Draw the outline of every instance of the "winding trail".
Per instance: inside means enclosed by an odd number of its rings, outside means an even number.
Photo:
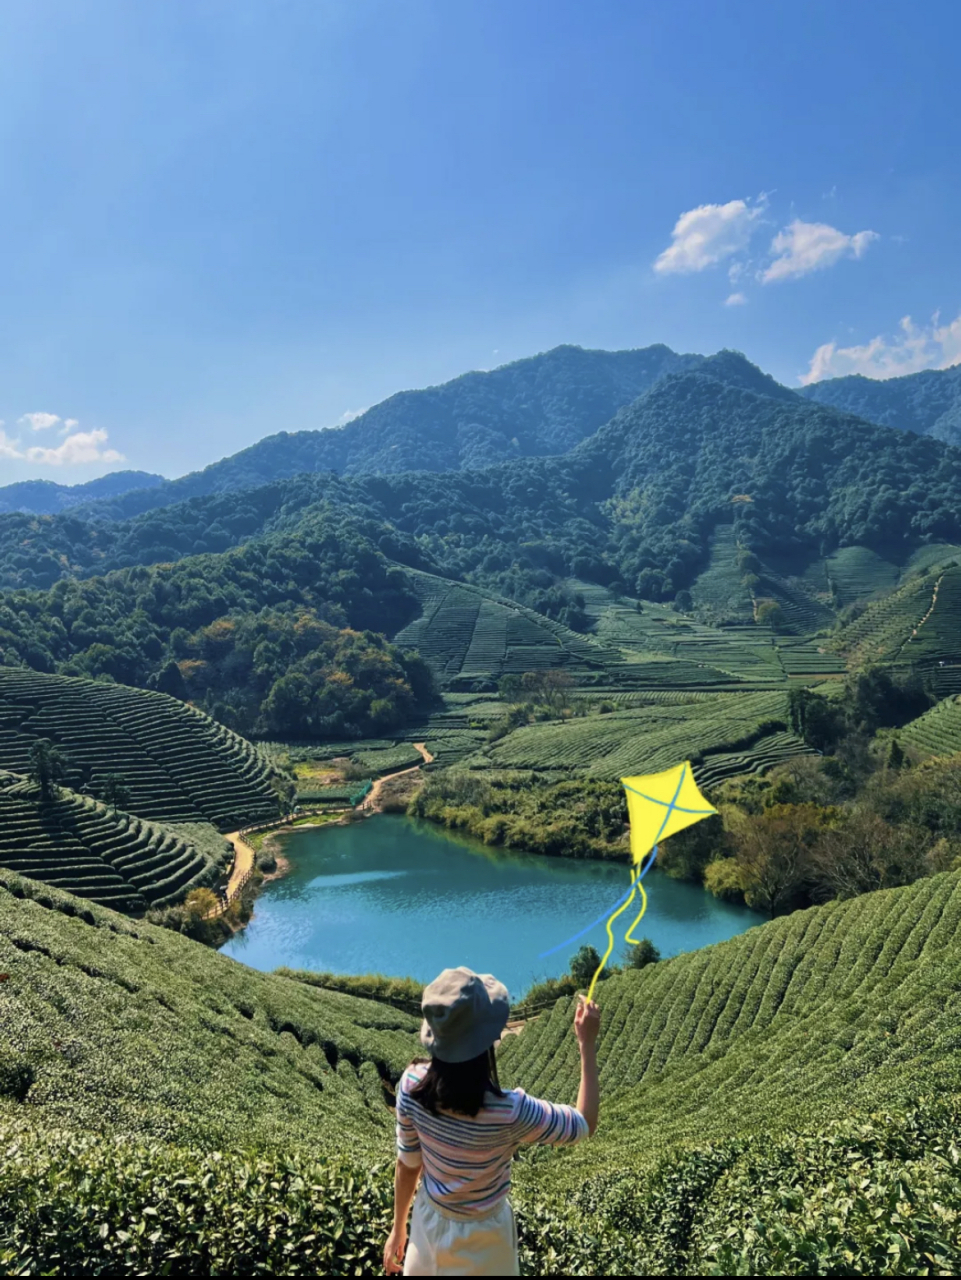
[[[380,794],[385,784],[389,781],[418,772],[422,765],[416,765],[384,776],[375,781],[370,791],[359,807],[361,811],[375,811]],[[434,760],[434,756],[427,750],[425,742],[411,744],[421,755],[423,764],[429,764]]]
[[[241,838],[240,831],[227,834],[226,838],[231,842],[235,851],[234,865],[225,891],[228,904],[235,897],[253,868],[255,855],[254,849]]]

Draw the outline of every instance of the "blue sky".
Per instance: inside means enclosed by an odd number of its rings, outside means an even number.
[[[439,382],[471,368],[487,368],[566,342],[613,349],[662,342],[687,352],[736,347],[784,382],[856,370],[880,377],[961,360],[961,169],[956,92],[961,5],[935,0],[913,9],[879,0],[815,3],[607,0],[229,0],[5,0],[0,18],[0,327],[0,483],[36,475],[71,484],[125,465],[177,476],[276,431],[330,426],[399,389]]]

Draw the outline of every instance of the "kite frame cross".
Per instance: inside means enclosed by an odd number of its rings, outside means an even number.
[[[568,946],[588,933],[609,918],[612,912],[625,905],[631,898],[642,880],[656,860],[658,849],[658,842],[673,812],[709,816],[717,812],[713,807],[706,809],[691,809],[677,805],[677,800],[690,766],[686,761],[682,767],[675,794],[670,801],[661,800],[643,793],[623,782],[624,788],[648,802],[665,808],[666,812],[654,842],[650,857],[627,891],[619,898],[615,904],[587,926],[566,940],[539,954],[539,958],[545,958]]]

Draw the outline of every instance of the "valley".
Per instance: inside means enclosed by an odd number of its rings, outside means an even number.
[[[337,431],[283,433],[177,481],[141,476],[87,493],[1,492],[0,563],[0,1135],[0,1262],[8,1274],[370,1274],[389,1209],[394,1087],[418,1047],[416,1013],[382,995],[389,978],[423,981],[445,947],[486,972],[509,954],[515,1003],[535,984],[522,1030],[498,1050],[505,1081],[566,1102],[576,1090],[570,979],[538,962],[539,950],[614,899],[629,862],[622,778],[687,761],[719,815],[664,842],[652,885],[651,938],[666,957],[635,969],[623,954],[599,985],[604,1113],[595,1143],[516,1162],[518,1216],[524,1265],[537,1274],[800,1274],[830,1224],[844,1223],[824,1274],[951,1274],[957,1263],[958,994],[961,978],[961,459],[949,429],[958,399],[952,370],[905,387],[785,389],[733,351],[700,358],[658,347],[615,353],[566,348],[386,400]],[[873,1208],[897,1189],[913,1207],[900,1272],[878,1270]],[[510,883],[503,918],[468,947],[471,911],[493,913],[499,885]],[[281,826],[294,870],[278,880],[271,833]],[[409,965],[398,920],[408,910],[418,925]],[[281,954],[271,931],[284,927],[301,949]]]

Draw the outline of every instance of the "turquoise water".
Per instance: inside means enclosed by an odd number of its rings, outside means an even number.
[[[536,980],[564,973],[577,947],[588,941],[603,954],[607,940],[603,922],[583,938],[543,959],[539,954],[568,938],[614,905],[628,886],[628,866],[505,853],[399,816],[385,815],[349,825],[305,830],[286,836],[283,852],[292,865],[288,875],[264,887],[250,925],[224,945],[223,952],[257,969],[271,970],[279,966],[350,973],[379,972],[429,981],[444,967],[465,965],[479,972],[494,972],[517,998]],[[746,908],[718,901],[697,886],[672,880],[654,869],[646,878],[650,905],[637,935],[649,937],[666,957],[734,936],[762,920]],[[624,946],[619,942],[612,959],[621,960]]]

